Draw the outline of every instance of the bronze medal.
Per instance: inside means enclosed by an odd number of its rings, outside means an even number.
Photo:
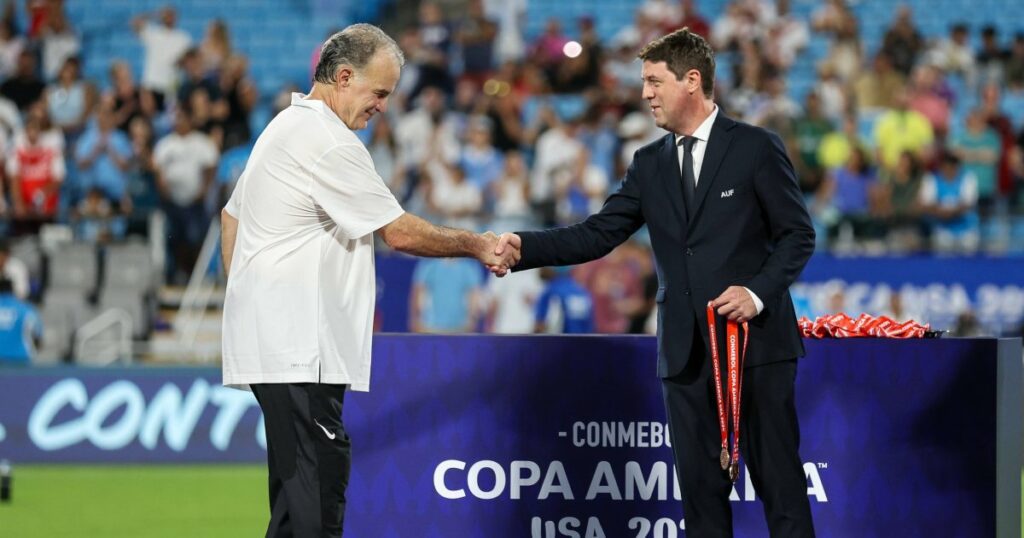
[[[723,447],[720,454],[720,464],[723,471],[728,470],[730,465],[730,457],[728,451]]]
[[[738,464],[734,461],[729,467],[729,476],[732,482],[735,483],[738,477],[739,472],[738,469]]]

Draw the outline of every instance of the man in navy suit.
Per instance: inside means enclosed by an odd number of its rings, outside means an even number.
[[[648,226],[658,274],[658,363],[681,488],[688,537],[732,536],[729,475],[720,466],[721,440],[704,310],[710,300],[720,315],[739,322],[749,321],[749,345],[742,384],[741,451],[764,507],[771,536],[788,538],[814,536],[805,478],[799,454],[799,430],[794,400],[797,358],[804,353],[788,288],[795,281],[814,250],[814,233],[791,163],[777,134],[727,118],[713,101],[715,53],[703,38],[683,29],[654,40],[641,51],[643,91],[657,125],[671,133],[636,152],[619,190],[608,198],[600,212],[575,225],[551,230],[503,234],[497,252],[507,245],[521,248],[522,257],[515,271],[547,265],[578,264],[604,256],[644,225]]]

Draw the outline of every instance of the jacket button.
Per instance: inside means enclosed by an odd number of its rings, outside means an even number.
[[[689,248],[688,247],[685,251],[686,255],[691,256],[693,255],[693,250]]]
[[[683,295],[690,295],[690,290],[688,289],[684,289],[683,293],[685,294]]]

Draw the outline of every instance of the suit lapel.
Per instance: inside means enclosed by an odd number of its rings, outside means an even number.
[[[687,221],[687,215],[684,204],[682,188],[682,179],[675,142],[675,136],[671,134],[664,138],[664,142],[658,158],[658,174],[666,190],[668,198],[676,212],[679,221],[683,226]]]
[[[718,170],[727,153],[732,137],[730,131],[736,122],[727,117],[720,111],[713,125],[705,152],[697,185],[694,204],[695,209],[691,223],[699,216],[706,196],[710,192],[717,175]]]

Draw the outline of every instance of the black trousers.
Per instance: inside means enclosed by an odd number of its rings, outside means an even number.
[[[268,452],[270,520],[266,534],[268,538],[300,538],[341,537],[346,503],[346,493],[351,467],[351,444],[342,422],[342,408],[346,385],[298,383],[294,384],[256,384],[250,385],[264,414]]]
[[[807,483],[798,452],[800,437],[794,398],[796,359],[746,368],[743,372],[741,414],[741,455],[751,474],[752,483],[763,504],[770,535],[779,538],[814,537],[814,531],[806,489]],[[686,368],[676,376],[663,379],[663,389],[675,459],[682,492],[687,538],[733,537],[732,515],[729,497],[732,484],[719,462],[721,441],[711,360],[700,335],[695,334],[691,358]],[[722,377],[726,377],[725,360],[722,356]]]

